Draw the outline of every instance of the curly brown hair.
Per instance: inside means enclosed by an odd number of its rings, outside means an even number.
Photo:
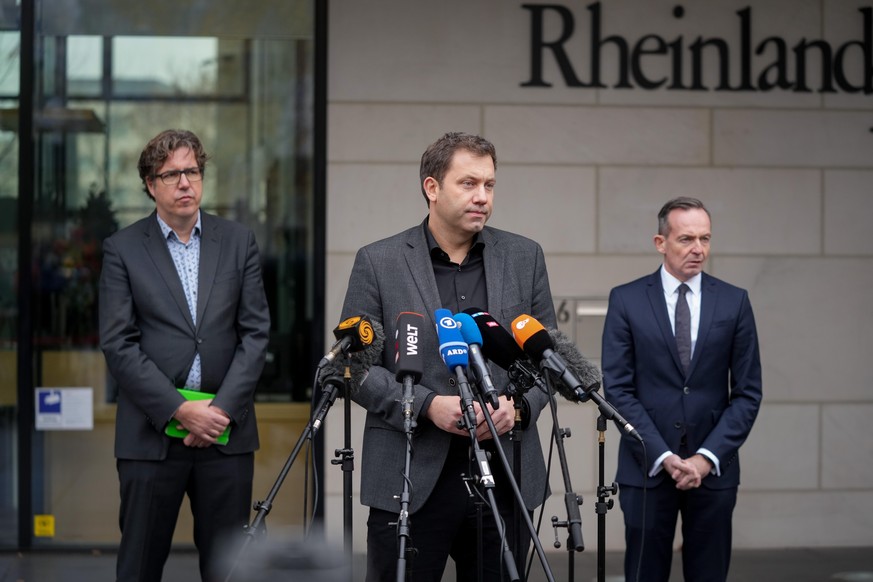
[[[201,172],[205,171],[206,163],[209,157],[206,153],[199,138],[193,132],[186,130],[170,129],[162,132],[150,140],[141,153],[138,164],[139,175],[143,183],[144,191],[150,198],[154,199],[149,191],[147,180],[155,178],[157,170],[162,166],[175,150],[182,148],[188,148],[193,152]]]

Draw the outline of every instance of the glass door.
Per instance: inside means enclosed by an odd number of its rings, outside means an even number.
[[[111,545],[117,543],[117,482],[113,452],[116,386],[106,371],[97,331],[97,295],[104,238],[154,211],[154,204],[144,192],[135,167],[141,150],[149,139],[166,128],[187,128],[199,135],[210,157],[203,197],[203,210],[246,224],[257,236],[272,319],[271,347],[256,400],[267,403],[308,402],[311,341],[323,327],[316,309],[314,271],[317,198],[314,191],[313,150],[314,30],[312,2],[280,0],[197,0],[186,3],[158,0],[147,5],[107,0],[73,0],[61,3],[34,0],[37,15],[34,48],[33,126],[34,188],[21,190],[7,166],[15,163],[16,129],[0,124],[0,421],[0,532],[15,532],[16,480],[6,475],[17,472],[14,411],[16,402],[15,341],[27,341],[32,354],[33,390],[37,421],[30,446],[35,545]],[[39,424],[42,399],[81,398],[84,392],[90,400],[91,423],[74,417],[72,429]],[[19,235],[12,220],[17,196],[24,195],[32,207],[30,263],[25,270],[15,260]],[[29,299],[33,322],[30,338],[17,338],[15,327],[15,277],[29,270],[33,291]],[[18,87],[0,74],[0,97],[5,111],[15,108]],[[19,34],[0,31],[0,64],[15,65],[10,56]],[[183,511],[177,533],[178,541],[191,541]],[[0,546],[15,545],[0,536]]]

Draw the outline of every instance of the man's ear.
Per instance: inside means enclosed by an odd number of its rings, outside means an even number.
[[[436,201],[437,195],[440,188],[439,184],[435,178],[428,176],[423,183],[423,188],[426,196],[430,202]]]
[[[663,235],[657,234],[653,236],[653,242],[655,247],[659,253],[664,254],[666,253],[666,246],[665,248],[666,239]]]

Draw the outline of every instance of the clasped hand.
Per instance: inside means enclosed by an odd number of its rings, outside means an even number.
[[[675,454],[666,458],[663,463],[664,468],[676,483],[676,488],[682,490],[687,490],[699,487],[703,479],[711,471],[711,464],[702,454],[696,454],[691,457],[684,459]]]
[[[190,433],[184,437],[183,442],[186,446],[204,448],[216,443],[217,437],[221,435],[230,422],[230,417],[223,410],[211,405],[212,399],[206,400],[193,400],[185,401],[176,412],[173,422],[177,422]]]
[[[447,432],[460,435],[469,435],[463,424],[459,396],[443,396],[437,395],[432,400],[427,410],[426,416],[439,428]],[[509,431],[514,426],[515,412],[511,400],[505,396],[501,396],[499,409],[495,410],[488,403],[484,412],[478,401],[474,401],[473,406],[476,416],[476,435],[478,440],[485,440],[494,438],[485,419],[485,410],[489,414],[499,436]]]

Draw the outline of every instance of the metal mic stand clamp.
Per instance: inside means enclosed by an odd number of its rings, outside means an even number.
[[[346,359],[346,365],[344,371],[343,381],[341,385],[344,401],[344,448],[334,450],[335,458],[331,460],[331,464],[340,466],[343,473],[344,527],[344,546],[346,558],[351,565],[353,556],[353,525],[352,521],[353,509],[353,488],[354,450],[351,446],[351,402],[350,398],[351,390],[351,363],[348,354],[344,352]],[[329,382],[334,378],[328,378]]]

